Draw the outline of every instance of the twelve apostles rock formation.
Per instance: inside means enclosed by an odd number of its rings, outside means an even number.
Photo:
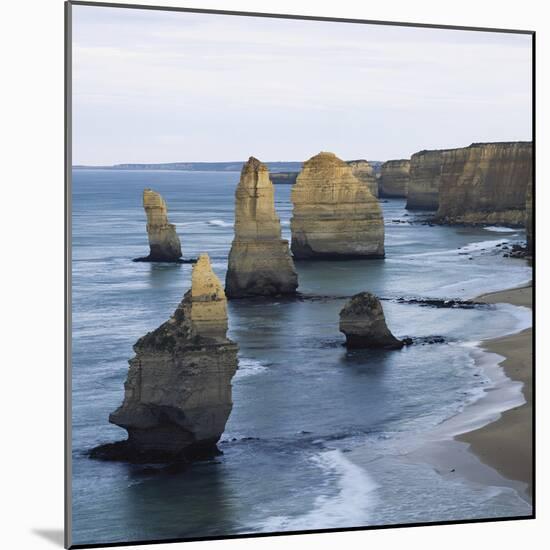
[[[168,222],[166,203],[161,195],[150,189],[145,189],[143,193],[143,206],[145,210],[147,218],[147,230],[150,248],[150,252],[149,256],[137,259],[137,261],[166,262],[178,262],[182,256],[181,245],[179,238],[176,233],[175,226]]]
[[[95,454],[105,456],[114,455],[127,460],[165,461],[214,452],[232,408],[232,378],[237,368],[237,345],[226,337],[227,325],[226,299],[220,282],[211,269],[208,255],[202,254],[193,268],[191,289],[187,292],[172,317],[158,328],[139,339],[134,347],[136,354],[129,362],[130,366],[126,383],[123,404],[109,416],[109,421],[128,430],[128,441],[112,445]]]
[[[360,181],[367,185],[368,188],[375,197],[379,197],[379,188],[374,169],[369,163],[368,161],[362,159],[358,160],[347,161],[347,163],[352,169],[353,175]]]
[[[254,157],[251,157],[242,169],[241,176],[235,195],[235,236],[230,250],[226,278],[226,293],[228,298],[290,294],[295,293],[298,285],[297,275],[287,241],[281,238],[281,226],[274,207],[274,191],[267,167]]]
[[[525,218],[526,192],[532,177],[532,142],[503,142],[501,143],[476,143],[464,148],[450,150],[444,156],[441,171],[441,182],[439,194],[439,206],[436,216],[442,223],[493,224],[524,225]]]
[[[404,343],[392,335],[387,326],[382,307],[379,300],[372,294],[365,291],[352,297],[340,312],[340,331],[346,335],[346,347],[351,348],[376,348],[397,349],[403,347]]]
[[[350,258],[362,257],[379,258],[384,257],[384,228],[382,212],[377,200],[363,183],[353,175],[351,167],[331,152],[321,152],[304,163],[303,167],[292,190],[293,214],[291,221],[292,238],[291,247],[295,259]]]
[[[380,187],[380,197],[407,197],[407,195],[409,180],[410,160],[406,159],[402,159],[398,160],[390,160],[382,164],[381,170]]]
[[[441,173],[444,160],[447,150],[423,150],[411,156],[406,208],[412,210],[437,210],[439,205],[439,190],[441,183]]]

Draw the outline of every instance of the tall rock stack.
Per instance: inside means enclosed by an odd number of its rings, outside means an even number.
[[[534,253],[533,246],[533,208],[532,191],[533,185],[532,181],[529,181],[526,192],[525,213],[525,224],[527,244],[527,248],[530,253]]]
[[[293,214],[291,221],[292,238],[291,247],[295,259],[352,258],[384,258],[384,228],[382,212],[377,200],[363,183],[353,175],[351,167],[331,152],[321,152],[304,163],[303,167],[292,190]]]
[[[526,194],[529,182],[532,181],[532,142],[503,142],[501,143],[475,143],[465,148],[450,150],[445,156],[441,172],[441,182],[437,217],[442,223],[491,224],[524,225]]]
[[[230,252],[226,277],[226,293],[228,298],[283,295],[295,293],[298,285],[297,275],[287,241],[281,238],[281,224],[274,207],[274,190],[267,167],[254,157],[251,157],[242,169],[240,181],[236,189],[235,212],[235,235]]]
[[[150,189],[145,189],[143,193],[143,206],[145,210],[147,218],[147,230],[150,248],[150,255],[139,260],[145,261],[176,262],[182,257],[181,244],[179,238],[176,233],[175,226],[168,222],[166,203],[161,195]]]
[[[406,159],[392,160],[383,163],[381,167],[380,190],[380,197],[394,198],[407,197],[410,175],[410,160]]]
[[[122,405],[110,415],[109,421],[128,430],[128,440],[119,444],[118,452],[126,459],[138,461],[166,461],[215,452],[217,442],[223,432],[232,407],[232,378],[237,368],[237,345],[226,337],[227,325],[226,299],[221,283],[211,269],[208,255],[202,254],[193,268],[191,289],[186,294],[171,318],[155,330],[140,338],[134,346],[135,357],[129,361],[129,370],[125,386],[125,396]],[[109,449],[105,449],[103,454],[109,456]]]
[[[353,175],[361,182],[365,183],[371,192],[375,197],[379,197],[379,185],[373,167],[365,160],[353,160],[346,163],[352,168]]]
[[[439,206],[439,191],[441,183],[441,177],[443,162],[448,150],[423,150],[411,156],[406,208],[410,210],[437,210]]]

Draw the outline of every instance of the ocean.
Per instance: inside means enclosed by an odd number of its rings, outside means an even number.
[[[529,282],[532,270],[523,259],[504,258],[495,247],[525,240],[524,231],[499,227],[476,228],[424,225],[425,213],[406,212],[404,199],[382,199],[386,236],[385,260],[297,262],[301,300],[240,300],[229,302],[229,336],[239,344],[239,369],[233,381],[233,409],[219,446],[224,455],[183,469],[146,465],[139,466],[90,459],[86,453],[97,445],[126,438],[125,431],[108,423],[108,415],[122,403],[123,387],[135,340],[168,319],[190,286],[191,264],[133,263],[132,259],[149,253],[142,202],[142,189],[149,187],[162,194],[181,240],[184,259],[207,251],[217,274],[223,282],[233,231],[234,191],[239,179],[239,172],[209,172],[74,170],[72,194],[72,317],[72,491],[73,544],[83,544],[211,536],[530,515],[531,507],[518,491],[503,484],[483,484],[441,474],[431,463],[407,459],[407,449],[482,396],[492,383],[473,352],[473,343],[519,330],[530,325],[530,310],[505,304],[472,308],[438,308],[396,301],[400,298],[467,298]],[[397,337],[412,336],[418,343],[397,351],[346,351],[337,316],[347,298],[360,291],[371,291],[381,298],[389,328]],[[278,185],[274,195],[285,238],[290,239],[290,185]],[[360,448],[364,458],[360,464],[351,457]],[[426,344],[427,338],[441,336],[443,343]]]

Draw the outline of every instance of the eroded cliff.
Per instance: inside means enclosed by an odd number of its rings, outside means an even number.
[[[381,167],[380,187],[380,196],[392,198],[395,197],[407,197],[410,174],[410,160],[406,159],[392,160],[383,163]]]
[[[412,155],[410,161],[409,180],[408,187],[406,208],[412,210],[437,210],[439,205],[439,191],[441,183],[441,176],[443,163],[448,150],[424,150]]]
[[[439,206],[436,216],[439,221],[444,223],[489,224],[523,225],[525,220],[526,193],[532,177],[532,142],[503,142],[501,143],[476,143],[465,148],[450,150],[445,154],[441,171],[441,182],[439,194]]]
[[[358,160],[347,161],[347,163],[352,169],[353,175],[360,181],[367,185],[370,191],[375,197],[379,197],[379,185],[373,168],[367,160],[360,159]]]

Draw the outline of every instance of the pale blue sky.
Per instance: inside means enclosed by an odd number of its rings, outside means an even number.
[[[456,147],[479,141],[531,140],[531,37],[525,35],[184,13],[81,6],[73,6],[73,164],[107,164],[133,162],[222,161],[243,160],[253,155],[265,161],[305,160],[321,150],[333,151],[342,158],[402,159],[421,149]]]

